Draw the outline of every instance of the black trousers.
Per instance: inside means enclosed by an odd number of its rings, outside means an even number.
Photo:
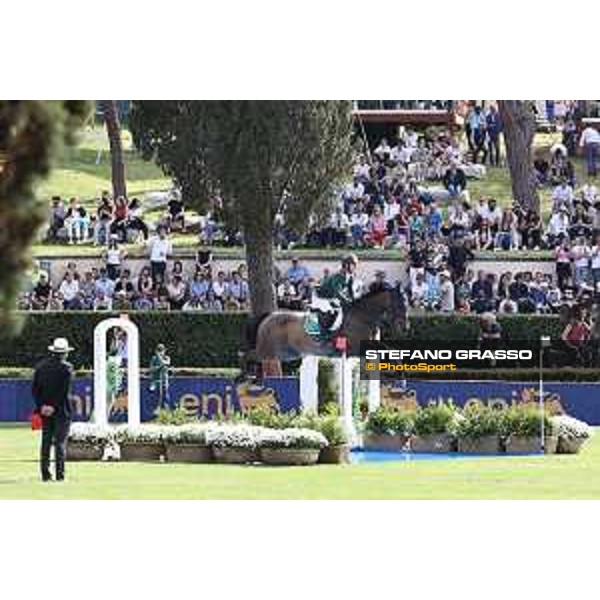
[[[157,261],[155,262],[151,262],[151,274],[153,282],[156,284],[159,278],[163,283],[165,282],[166,262]]]
[[[65,475],[65,464],[66,442],[69,430],[70,422],[69,418],[59,415],[49,417],[43,417],[42,439],[40,457],[40,466],[42,479],[46,480],[51,478],[50,467],[50,455],[52,446],[54,446],[55,458],[55,471],[56,479],[63,479]]]

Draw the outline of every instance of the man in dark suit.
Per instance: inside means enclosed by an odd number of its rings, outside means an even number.
[[[57,482],[65,479],[65,450],[71,417],[70,394],[72,374],[72,366],[67,361],[68,354],[72,349],[65,338],[57,338],[49,348],[51,355],[39,363],[35,369],[32,386],[32,394],[35,400],[36,410],[42,417],[42,440],[40,458],[40,464],[42,481],[51,481],[50,464],[50,452],[53,444],[55,448],[55,472]]]

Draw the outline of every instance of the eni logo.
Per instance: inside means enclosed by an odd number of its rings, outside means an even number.
[[[242,382],[235,388],[237,404],[234,400],[232,387],[227,386],[224,395],[212,392],[197,395],[193,393],[186,393],[181,396],[177,403],[182,408],[192,417],[208,417],[212,415],[219,417],[226,417],[238,411],[245,414],[258,407],[267,409],[278,413],[279,407],[274,389]]]

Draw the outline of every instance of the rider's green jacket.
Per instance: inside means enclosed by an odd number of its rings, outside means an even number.
[[[343,305],[347,305],[353,302],[354,298],[354,293],[352,283],[352,277],[342,272],[339,272],[326,278],[319,287],[318,293],[320,297],[331,299],[337,298],[341,301]]]

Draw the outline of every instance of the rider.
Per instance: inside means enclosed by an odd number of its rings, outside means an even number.
[[[322,333],[330,333],[340,328],[343,317],[343,311],[357,299],[360,285],[355,275],[358,264],[358,259],[353,253],[343,258],[340,271],[324,279],[318,289],[317,293],[313,298],[310,308],[318,313],[320,329]]]

